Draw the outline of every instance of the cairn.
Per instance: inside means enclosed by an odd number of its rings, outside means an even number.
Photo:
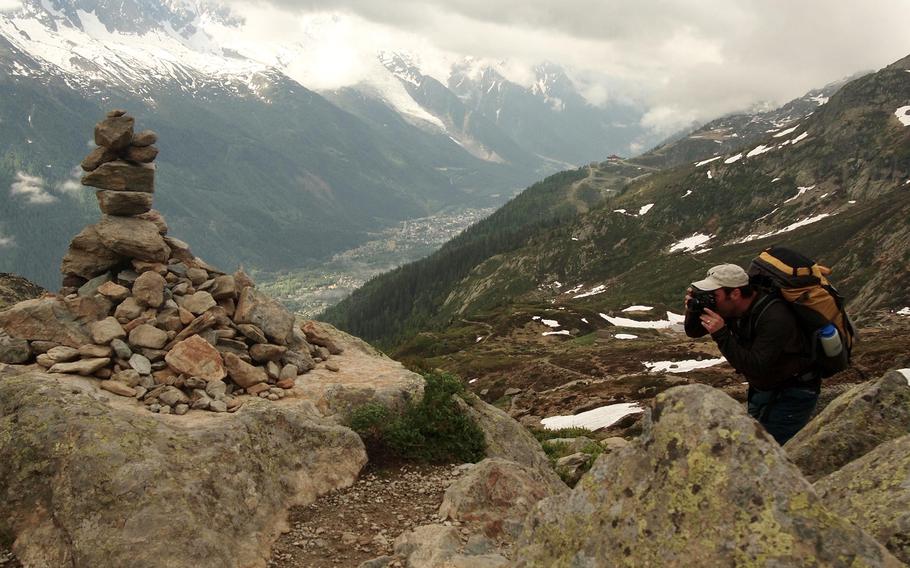
[[[28,347],[37,363],[53,373],[72,373],[99,378],[101,388],[117,395],[139,399],[151,412],[185,414],[189,409],[235,412],[249,395],[278,401],[308,370],[342,350],[314,324],[298,326],[293,315],[274,300],[256,291],[253,281],[241,270],[230,276],[194,256],[186,243],[170,236],[163,216],[152,208],[157,135],[152,130],[133,134],[134,118],[117,109],[94,127],[97,147],[82,161],[84,185],[95,188],[103,219],[85,228],[74,238],[62,262],[63,284],[60,295],[66,303],[78,303],[91,343],[64,345],[28,337]],[[339,370],[332,362],[327,364],[329,370]]]

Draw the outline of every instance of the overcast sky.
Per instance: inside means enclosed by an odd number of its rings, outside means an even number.
[[[910,0],[851,1],[843,0],[658,0],[644,1],[596,0],[361,0],[270,0],[261,3],[237,2],[234,7],[246,18],[250,28],[273,40],[282,35],[292,37],[313,21],[335,21],[337,30],[315,32],[329,36],[329,45],[321,56],[322,65],[340,75],[327,80],[342,83],[356,76],[357,59],[376,49],[407,49],[417,54],[427,72],[440,74],[451,57],[469,55],[479,58],[508,61],[511,78],[518,80],[535,63],[548,60],[564,65],[592,102],[601,102],[608,97],[626,97],[645,103],[651,110],[645,121],[665,131],[695,121],[704,121],[761,101],[781,103],[857,71],[878,69],[910,53]],[[353,67],[345,77],[333,57]]]

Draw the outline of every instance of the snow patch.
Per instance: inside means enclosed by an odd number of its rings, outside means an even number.
[[[787,203],[792,201],[798,198],[808,191],[813,190],[816,186],[814,185],[812,186],[801,186],[797,187],[798,193],[794,196],[784,201],[783,203]]]
[[[544,418],[541,422],[546,430],[554,430],[577,427],[595,430],[611,426],[623,418],[631,414],[638,414],[644,411],[639,403],[620,403],[605,406],[570,416],[563,415]]]
[[[899,315],[910,316],[910,307],[905,307],[895,312]]]
[[[636,335],[630,334],[620,333],[613,336],[617,339],[624,340],[633,340],[638,338],[638,336]]]
[[[789,134],[790,134],[795,131],[798,127],[798,125],[785,130],[784,130],[773,135],[774,138],[780,138]]]
[[[808,132],[803,132],[802,134],[791,140],[790,141],[791,145],[795,145],[796,144],[807,137],[808,136]]]
[[[905,126],[910,126],[910,105],[906,106],[900,107],[894,113],[900,122]]]
[[[714,236],[698,233],[677,242],[670,246],[669,252],[684,251],[692,251],[703,246]]]
[[[695,167],[699,167],[723,158],[723,156],[717,156],[712,158],[695,163]]]
[[[540,322],[541,323],[547,326],[552,328],[556,328],[560,327],[560,324],[555,320],[545,319],[541,319]]]
[[[706,368],[718,365],[723,363],[727,360],[721,356],[720,358],[700,360],[666,361],[641,362],[648,368],[649,372],[655,373],[659,372],[682,373],[697,369]]]
[[[751,234],[744,238],[734,242],[731,244],[738,244],[760,239],[792,231],[796,229],[816,222],[832,215],[831,214],[825,213],[803,219],[789,225],[785,228],[760,235]]]
[[[666,329],[684,321],[684,316],[678,315],[668,311],[667,314],[667,320],[643,321],[639,321],[627,318],[609,316],[599,312],[599,316],[615,326],[620,327],[636,328],[641,329]]]
[[[713,179],[712,174],[712,173],[709,169],[707,172],[707,178],[709,179]]]
[[[599,285],[585,293],[583,293],[572,297],[574,299],[582,298],[600,294],[606,291],[606,285]]]
[[[585,318],[581,318],[581,321],[587,324],[589,324],[589,321]]]
[[[763,145],[759,145],[748,153],[746,155],[747,158],[759,155],[770,151],[775,148],[773,145],[769,147]]]
[[[650,306],[638,305],[634,305],[626,308],[621,311],[624,312],[636,312],[649,311],[654,308]]]
[[[542,333],[543,336],[558,335],[570,336],[570,332],[566,330],[562,330],[560,331],[556,331],[546,332]]]
[[[639,210],[638,215],[644,215],[648,213],[654,205],[654,203],[650,203],[641,207]]]
[[[738,161],[743,157],[743,153],[740,153],[736,155],[726,159],[724,162],[726,164],[730,164],[734,163]]]
[[[693,191],[691,190],[687,190],[687,191],[684,195],[680,196],[683,198],[687,197],[693,193]]]
[[[774,183],[780,180],[781,178],[778,177],[773,179],[772,178],[771,183]]]

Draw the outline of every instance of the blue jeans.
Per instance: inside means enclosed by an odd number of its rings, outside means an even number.
[[[774,391],[760,391],[750,387],[748,398],[748,413],[762,424],[766,430],[779,444],[783,445],[808,423],[818,401],[819,393],[812,389],[792,387]]]

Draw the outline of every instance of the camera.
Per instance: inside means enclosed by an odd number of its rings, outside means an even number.
[[[693,289],[691,296],[686,305],[687,309],[692,313],[700,316],[706,308],[716,311],[716,297],[713,291],[705,291],[697,289]]]

